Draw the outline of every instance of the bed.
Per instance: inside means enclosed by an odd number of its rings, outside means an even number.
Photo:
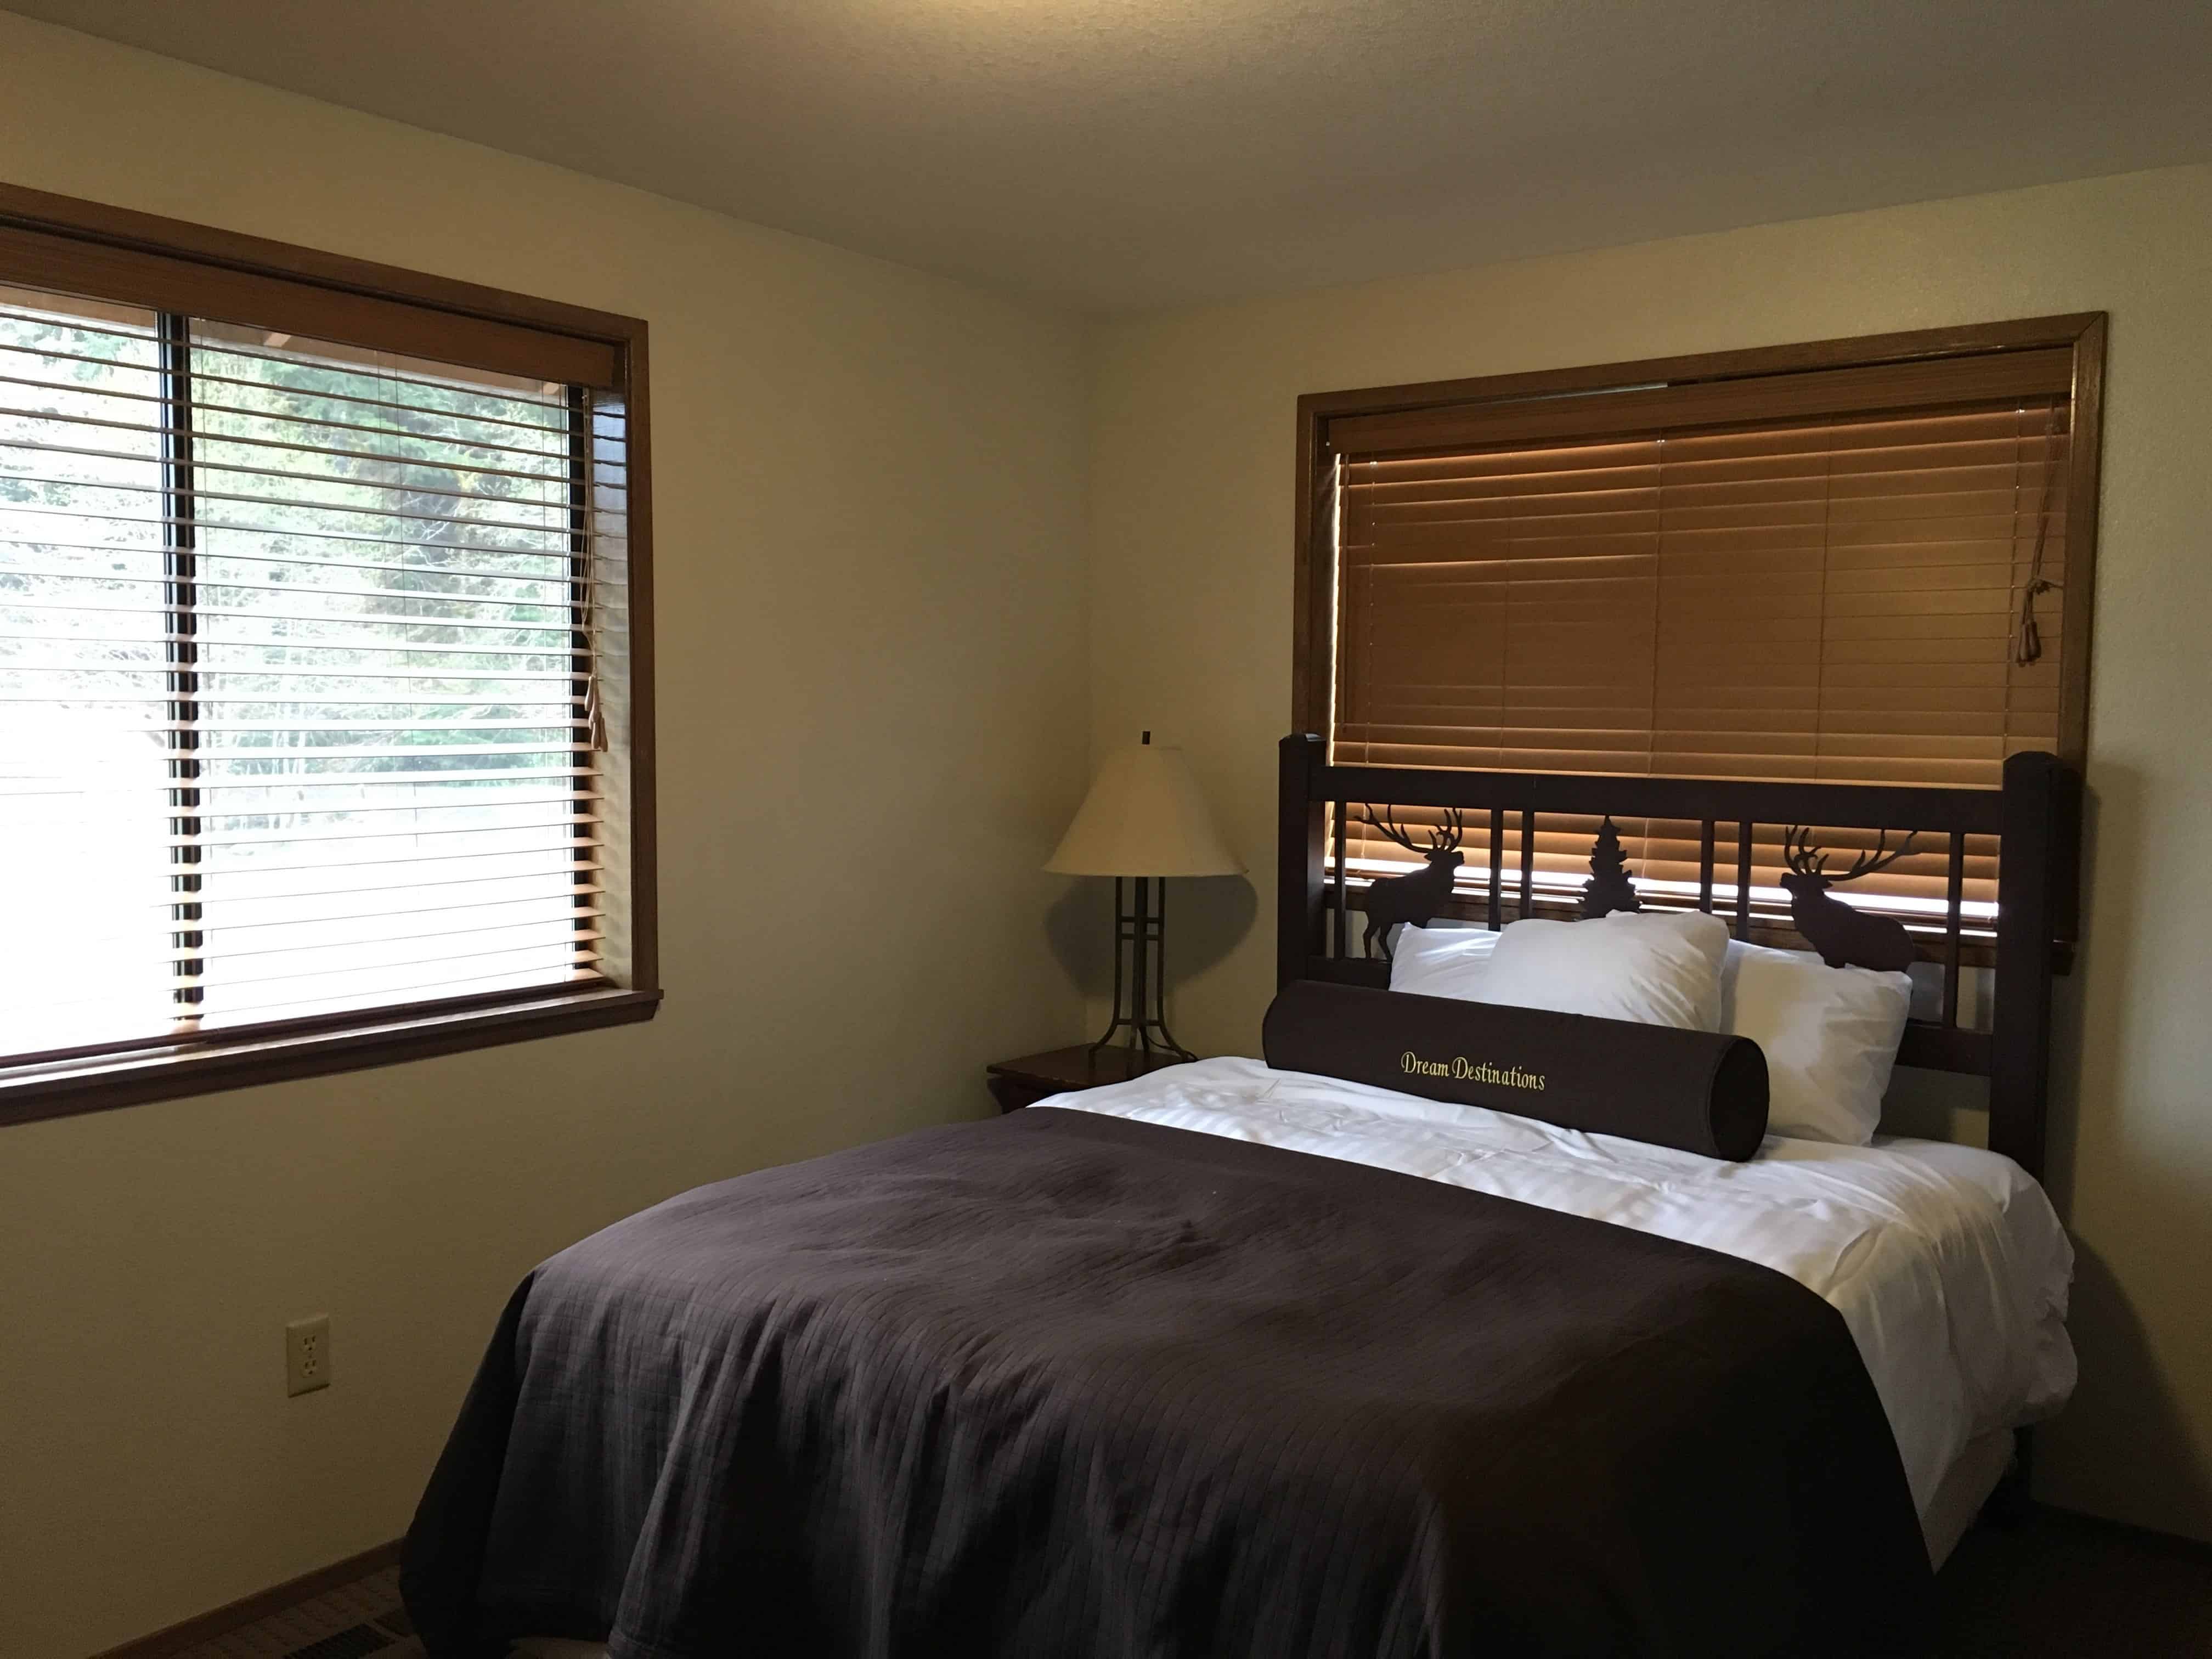
[[[1950,847],[1948,902],[1927,942],[1942,975],[1935,1016],[1906,1031],[1905,1060],[1990,1077],[1989,1150],[1895,1138],[1850,1147],[1775,1137],[1742,1164],[1243,1059],[1200,1061],[980,1124],[950,1126],[684,1194],[552,1257],[511,1299],[410,1532],[403,1585],[433,1659],[505,1651],[690,1659],[712,1653],[1101,1655],[1910,1652],[1923,1629],[1930,1574],[2073,1383],[2063,1322],[2069,1251],[2039,1185],[2051,975],[2069,930],[2075,783],[2049,756],[2014,757],[2000,792],[1335,768],[1310,737],[1283,746],[1279,981],[1387,986],[1389,966],[1349,946],[1346,807],[1378,799],[1489,815],[1488,921],[1537,896],[1505,886],[1498,848],[1547,814],[1684,818],[1704,826],[1700,909],[1713,910],[1723,825],[1747,874],[1756,823],[1921,830]],[[2002,842],[1994,937],[1975,941],[1960,896],[1969,836]],[[1988,1030],[1961,1018],[1972,953],[1994,959]]]

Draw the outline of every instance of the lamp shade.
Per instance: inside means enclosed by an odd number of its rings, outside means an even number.
[[[1061,874],[1133,877],[1203,876],[1242,873],[1246,867],[1223,840],[1202,793],[1180,749],[1145,743],[1109,757],[1045,869]]]

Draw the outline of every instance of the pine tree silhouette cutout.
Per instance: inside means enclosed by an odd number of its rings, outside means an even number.
[[[1595,842],[1589,860],[1592,875],[1583,889],[1582,913],[1585,918],[1597,918],[1615,911],[1639,911],[1641,903],[1630,877],[1617,828],[1608,815],[1603,821]]]

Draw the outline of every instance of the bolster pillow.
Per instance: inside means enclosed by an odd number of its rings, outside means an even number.
[[[1754,1155],[1765,1133],[1768,1114],[1767,1062],[1757,1042],[1741,1036],[1304,980],[1285,986],[1273,1001],[1263,1024],[1263,1053],[1269,1066],[1336,1078],[1443,1101],[1497,1109],[1578,1131],[1617,1135],[1738,1162]]]

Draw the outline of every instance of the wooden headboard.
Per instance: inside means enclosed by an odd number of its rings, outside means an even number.
[[[1346,918],[1356,887],[1346,858],[1347,814],[1360,803],[1455,809],[1488,817],[1487,888],[1477,879],[1471,896],[1494,929],[1510,899],[1519,915],[1531,914],[1539,820],[1545,815],[1683,821],[1702,829],[1697,908],[1713,912],[1717,861],[1729,859],[1735,935],[1751,937],[1754,828],[1763,826],[1905,832],[1942,837],[1948,848],[1948,890],[1939,927],[1927,930],[1922,948],[1942,970],[1942,1016],[1910,1023],[1899,1058],[1905,1064],[1989,1077],[1989,1145],[2040,1177],[2044,1167],[2052,977],[2069,966],[2077,911],[2081,795],[2078,774],[2047,752],[2016,753],[2005,763],[2000,790],[1331,765],[1320,737],[1298,733],[1280,744],[1278,984],[1309,978],[1387,987],[1389,963],[1349,952]],[[1999,855],[1994,937],[1975,947],[1991,959],[1994,1006],[1987,1030],[1968,1029],[1959,1018],[1968,945],[1963,894],[1967,836],[1996,836]],[[1518,836],[1518,892],[1509,894],[1501,855],[1509,836]]]

